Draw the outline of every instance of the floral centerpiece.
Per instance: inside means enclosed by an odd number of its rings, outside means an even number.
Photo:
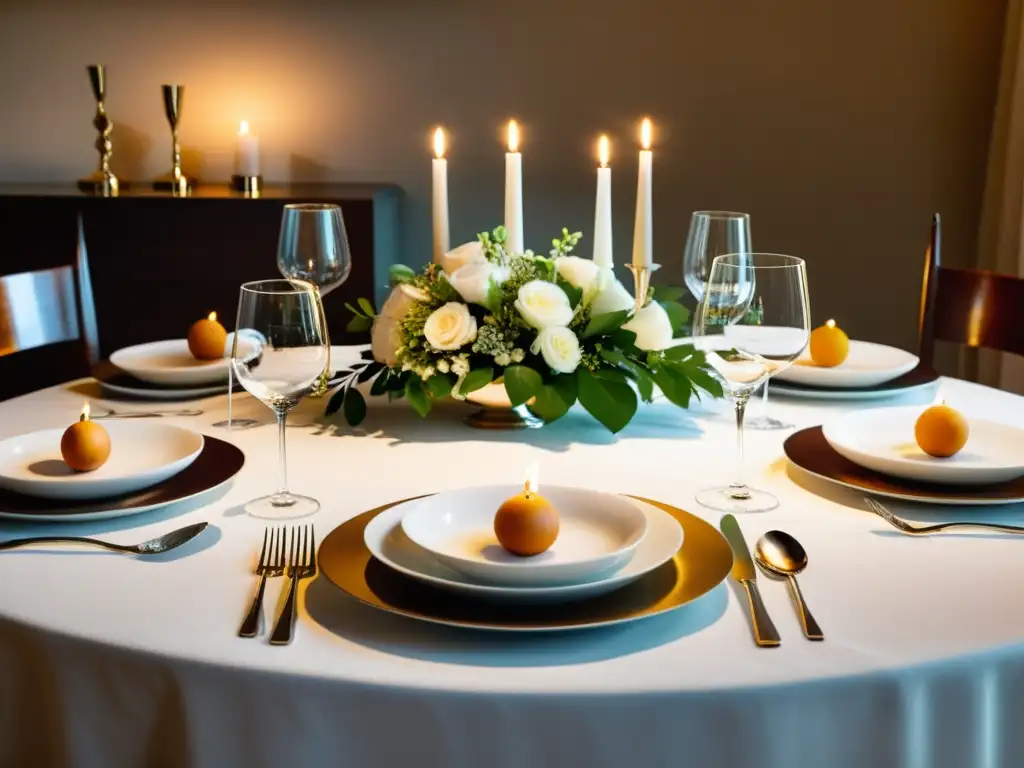
[[[394,288],[378,315],[368,300],[359,300],[349,330],[372,330],[372,354],[345,372],[327,407],[328,416],[341,409],[352,426],[365,418],[366,401],[355,385],[373,380],[370,395],[404,396],[421,416],[429,413],[434,400],[450,397],[462,399],[493,382],[503,382],[512,407],[526,404],[532,414],[548,422],[562,417],[576,402],[613,433],[630,422],[641,400],[651,402],[656,384],[667,399],[684,409],[701,390],[719,398],[722,386],[710,375],[704,354],[690,345],[670,345],[689,317],[685,307],[677,301],[681,293],[657,290],[637,312],[634,298],[609,270],[572,254],[582,235],[563,229],[547,256],[507,252],[503,226],[455,249],[417,273],[404,265],[391,268]]]

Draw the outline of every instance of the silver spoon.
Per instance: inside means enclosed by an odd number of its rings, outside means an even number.
[[[206,521],[184,527],[158,537],[133,545],[123,545],[85,537],[36,537],[16,539],[0,542],[0,550],[4,550],[33,545],[55,543],[69,543],[93,545],[124,553],[146,555],[163,553],[183,545],[198,535],[209,525]]]
[[[805,550],[795,538],[782,531],[772,530],[759,537],[755,547],[755,557],[760,566],[770,573],[788,578],[805,636],[811,640],[824,640],[824,634],[807,608],[795,577],[807,566],[808,560]]]

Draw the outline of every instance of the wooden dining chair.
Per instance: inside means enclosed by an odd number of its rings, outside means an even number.
[[[957,269],[941,266],[941,217],[937,212],[933,217],[931,236],[925,259],[919,321],[919,357],[922,363],[933,368],[935,340],[955,342],[974,348],[984,348],[1024,355],[1024,279],[981,270]]]
[[[73,265],[0,276],[0,401],[88,374],[92,363],[97,360],[99,345],[87,256],[80,236],[77,257]]]

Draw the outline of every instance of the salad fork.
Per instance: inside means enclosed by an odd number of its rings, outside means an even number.
[[[285,605],[271,635],[270,645],[285,645],[290,643],[292,639],[297,609],[297,593],[300,579],[310,578],[316,574],[316,546],[313,525],[301,527],[301,532],[293,528],[289,560],[288,574],[291,578],[289,591]]]
[[[258,633],[262,615],[262,606],[267,578],[281,576],[284,570],[284,553],[286,545],[287,530],[279,527],[270,532],[269,528],[265,529],[262,549],[256,572],[260,577],[259,585],[248,614],[244,620],[239,630],[239,636],[245,638],[255,637]]]
[[[923,526],[915,526],[895,516],[880,503],[871,498],[866,498],[865,502],[869,509],[901,532],[910,535],[924,535],[939,532],[951,528],[975,528],[1013,534],[1024,534],[1024,527],[1005,525],[992,523],[970,522],[953,522]]]

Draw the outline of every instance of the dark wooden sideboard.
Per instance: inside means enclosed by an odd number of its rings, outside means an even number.
[[[360,296],[382,298],[387,285],[388,268],[398,260],[400,188],[390,184],[320,184],[267,187],[258,198],[248,198],[223,186],[200,186],[190,197],[176,197],[142,188],[125,190],[118,198],[99,198],[79,193],[74,186],[0,184],[0,276],[73,264],[82,246],[87,256],[101,357],[122,346],[160,339],[183,337],[192,321],[216,310],[229,330],[233,327],[240,283],[277,276],[276,249],[282,208],[288,202],[327,202],[341,205],[353,260],[350,279],[324,299],[328,322],[334,343],[362,341],[366,338],[349,338],[344,331],[348,316],[343,304]]]

